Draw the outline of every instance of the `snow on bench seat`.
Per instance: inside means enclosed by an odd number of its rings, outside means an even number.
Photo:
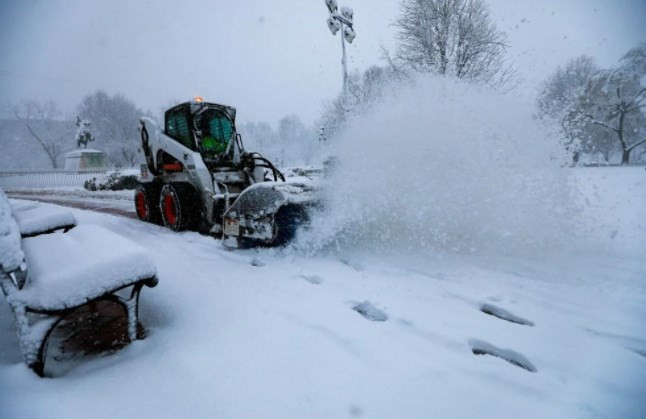
[[[36,208],[43,207],[44,204],[40,202],[26,200],[22,200],[10,199],[9,202],[13,212],[28,210]]]
[[[60,310],[71,307],[75,307],[112,291],[120,287],[129,285],[143,279],[155,277],[156,271],[155,266],[145,249],[133,242],[104,228],[93,225],[81,225],[64,234],[46,235],[23,239],[22,246],[28,268],[29,278],[24,288],[11,294],[7,299],[11,305],[24,305],[36,310]]]
[[[41,204],[27,204],[12,202],[14,216],[19,227],[20,233],[23,237],[28,237],[65,228],[69,229],[76,226],[76,220],[73,214],[68,210],[52,206],[45,206]]]
[[[0,188],[0,261],[1,271],[8,273],[18,270],[23,260],[23,253],[21,249],[20,242],[21,238],[18,226],[12,215],[12,210],[8,200],[4,193]]]

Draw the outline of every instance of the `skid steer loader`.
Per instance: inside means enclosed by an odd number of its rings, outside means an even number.
[[[241,136],[236,132],[235,122],[236,110],[231,107],[196,99],[174,106],[165,112],[164,127],[159,127],[153,119],[142,117],[140,121],[141,146],[147,162],[142,165],[135,193],[135,208],[139,220],[161,224],[175,231],[188,229],[226,238],[235,238],[238,244],[275,246],[284,245],[292,239],[298,226],[307,220],[308,209],[316,204],[314,184],[306,178],[286,179],[279,169],[257,152],[249,152],[244,149]]]

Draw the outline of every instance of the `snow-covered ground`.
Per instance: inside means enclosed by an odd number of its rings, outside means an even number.
[[[0,418],[216,417],[221,418],[341,418],[346,417],[391,418],[451,417],[470,418],[644,418],[646,401],[646,170],[634,167],[577,169],[574,177],[583,203],[581,217],[590,221],[589,247],[542,249],[531,254],[381,252],[364,249],[305,251],[299,248],[226,250],[220,241],[191,232],[179,234],[128,218],[73,209],[79,224],[99,224],[148,248],[157,266],[160,284],[142,292],[140,319],[148,329],[148,337],[112,355],[85,360],[54,379],[39,379],[22,363],[11,312],[3,298],[0,302]]]

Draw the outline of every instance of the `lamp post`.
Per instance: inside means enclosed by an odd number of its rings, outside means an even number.
[[[339,8],[336,0],[324,0],[330,14],[327,20],[327,25],[334,37],[339,30],[341,31],[342,57],[343,84],[342,91],[342,100],[345,106],[347,99],[347,63],[345,41],[351,44],[356,36],[356,34],[353,28],[353,9],[346,7],[341,7],[339,13]]]

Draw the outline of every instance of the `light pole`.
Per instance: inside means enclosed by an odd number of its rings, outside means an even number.
[[[343,76],[342,99],[343,104],[346,105],[347,101],[347,63],[345,41],[351,44],[356,36],[356,34],[353,28],[353,9],[346,7],[341,7],[339,12],[338,4],[336,0],[325,0],[325,3],[330,13],[330,15],[327,20],[328,27],[334,36],[340,29],[342,33],[341,39],[342,49],[342,66]]]

